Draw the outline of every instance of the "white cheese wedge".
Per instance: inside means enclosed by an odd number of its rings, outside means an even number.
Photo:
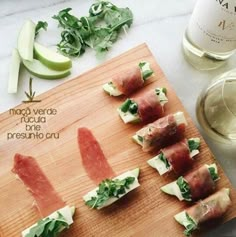
[[[187,219],[186,212],[187,211],[183,211],[179,213],[174,216],[175,220],[180,224],[184,226],[186,229],[188,225],[192,223]]]
[[[179,188],[179,186],[178,186],[176,181],[175,181],[173,182],[172,182],[162,187],[161,188],[162,191],[166,193],[171,195],[175,195],[180,201],[184,200],[184,199]]]
[[[120,179],[120,180],[124,179],[128,177],[134,177],[135,179],[133,183],[129,186],[129,189],[126,189],[126,193],[123,194],[118,197],[120,198],[112,197],[109,199],[107,201],[103,206],[96,208],[99,209],[100,209],[109,205],[110,205],[128,193],[141,185],[139,184],[138,180],[139,170],[138,168],[131,171],[128,171],[114,178],[113,180],[116,179]],[[91,200],[92,198],[97,196],[97,193],[98,187],[97,187],[83,196],[83,198],[85,202]]]
[[[139,145],[142,146],[143,143],[141,143],[143,142],[138,139],[138,135],[134,134],[136,135],[132,136],[133,141]]]
[[[113,82],[110,82],[103,85],[103,90],[111,96],[118,96],[122,95],[122,92],[119,91],[112,83]]]
[[[129,112],[124,112],[120,110],[122,109],[118,108],[117,111],[119,115],[125,124],[129,123],[133,123],[140,122],[140,119],[138,114],[133,114],[128,111]]]
[[[150,166],[154,168],[158,171],[160,175],[162,175],[167,172],[171,170],[171,165],[168,169],[166,166],[164,162],[163,161],[159,159],[159,155],[158,155],[153,158],[147,161],[147,162]]]
[[[75,209],[74,205],[73,207],[66,206],[54,212],[47,217],[43,218],[43,220],[47,218],[53,219],[57,219],[59,216],[58,212],[59,213],[64,217],[68,225],[71,225],[73,223],[73,219],[72,218],[74,214],[75,210]],[[35,227],[36,225],[37,227],[37,223],[34,224],[28,228],[21,232],[22,236],[23,237],[24,237],[30,232],[31,228]]]
[[[187,121],[186,120],[183,112],[178,112],[173,115],[175,119],[177,126],[181,124],[185,124],[187,127]]]
[[[168,101],[168,99],[166,95],[163,91],[162,89],[160,93],[158,96],[159,100],[161,105],[164,106]]]

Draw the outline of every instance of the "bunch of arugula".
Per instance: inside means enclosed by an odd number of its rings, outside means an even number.
[[[208,167],[208,169],[213,180],[213,181],[217,181],[219,178],[219,176],[214,167]]]
[[[53,16],[53,19],[58,20],[59,26],[63,28],[61,35],[61,40],[58,46],[59,51],[68,56],[74,56],[76,57],[82,55],[85,51],[87,47],[95,49],[97,56],[103,55],[107,51],[111,48],[112,44],[118,39],[118,36],[122,29],[126,32],[126,29],[130,27],[133,21],[133,15],[129,8],[119,8],[113,4],[109,2],[105,1],[99,1],[91,6],[89,10],[89,16],[81,17],[80,19],[74,16],[69,13],[72,9],[68,8],[61,10],[58,14]]]
[[[193,231],[197,229],[197,225],[193,220],[188,214],[186,211],[186,216],[188,223],[185,228],[186,228],[184,232],[185,236],[189,237],[191,236]]]
[[[66,220],[60,212],[58,212],[58,218],[52,218],[48,217],[42,220],[38,221],[37,225],[31,228],[30,231],[25,237],[55,237],[59,236],[60,232],[64,230],[65,229],[69,228],[69,226]]]
[[[194,150],[198,150],[200,145],[200,142],[195,141],[191,139],[189,139],[188,142],[188,144],[190,152],[192,152]]]
[[[188,183],[187,183],[183,177],[184,176],[180,176],[177,180],[177,185],[178,185],[182,195],[184,199],[188,201],[192,201],[192,199],[190,187]]]
[[[111,180],[112,179],[107,179],[103,181],[100,183],[97,191],[97,195],[92,197],[91,199],[85,202],[85,204],[95,209],[103,206],[106,202],[106,201],[112,197],[118,198],[122,195],[126,193],[126,189],[129,189],[131,184],[133,184],[135,180],[135,178],[133,177],[128,177],[126,178],[121,180],[117,179]]]

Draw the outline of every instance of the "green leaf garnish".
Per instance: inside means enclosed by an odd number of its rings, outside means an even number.
[[[48,25],[49,24],[45,21],[46,22],[40,21],[38,21],[38,22],[35,29],[35,37],[36,37],[41,29],[44,29],[46,32]]]
[[[141,142],[143,142],[144,138],[142,136],[138,135],[137,136],[138,140]]]
[[[193,150],[198,150],[199,146],[200,146],[200,142],[196,141],[192,139],[189,139],[188,141],[188,145],[191,153]]]
[[[191,192],[189,185],[181,175],[177,180],[176,183],[177,181],[177,185],[178,185],[180,190],[183,197],[186,201],[192,201]]]
[[[158,157],[161,161],[165,163],[166,168],[169,169],[171,165],[170,164],[162,152],[158,155]]]
[[[106,201],[112,197],[114,197],[119,198],[121,194],[122,195],[125,194],[127,189],[129,189],[131,184],[134,183],[135,179],[134,177],[128,177],[126,178],[121,180],[117,179],[111,180],[112,179],[107,179],[101,182],[99,185],[97,192],[97,196],[92,197],[92,198],[84,203],[92,208],[96,208],[95,209],[102,206],[106,203]]]
[[[137,103],[130,99],[126,99],[126,101],[120,106],[120,110],[125,113],[129,111],[131,114],[136,114],[138,110],[138,106]]]
[[[69,12],[73,9],[68,8],[61,10],[58,14],[53,16],[53,19],[58,20],[59,26],[63,28],[61,35],[61,40],[58,44],[58,49],[64,54],[71,56],[78,56],[82,55],[85,51],[87,47],[95,49],[97,56],[101,56],[105,53],[112,47],[113,43],[117,41],[118,36],[122,29],[125,30],[130,27],[133,21],[133,17],[132,13],[129,8],[119,8],[109,2],[105,1],[99,1],[91,6],[89,10],[89,16],[85,16],[78,18]]]
[[[129,110],[129,107],[132,102],[131,103],[131,99],[126,99],[126,101],[120,106],[120,110],[125,113],[126,112]]]
[[[193,220],[188,214],[186,211],[186,217],[189,223],[190,224],[188,224],[184,227],[186,228],[184,232],[185,236],[189,237],[190,236],[192,235],[193,231],[197,229],[197,225]]]
[[[44,219],[37,222],[37,225],[31,228],[28,234],[25,235],[25,237],[55,237],[59,236],[60,232],[61,232],[65,229],[69,228],[69,226],[66,220],[63,215],[59,212],[58,213],[58,217],[56,218],[52,218],[48,217]]]
[[[219,179],[219,176],[214,167],[208,167],[208,169],[210,173],[212,180],[215,181]]]
[[[148,78],[153,74],[153,70],[150,68],[150,64],[147,62],[140,62],[139,65],[140,69],[142,74],[143,80],[147,80],[147,78]]]

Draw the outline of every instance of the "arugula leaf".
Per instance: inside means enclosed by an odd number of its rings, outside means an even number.
[[[208,167],[208,169],[210,173],[212,180],[215,181],[219,179],[219,176],[214,167]]]
[[[93,48],[96,52],[96,56],[102,56],[112,47],[113,43],[117,41],[118,36],[122,28],[126,33],[126,29],[130,27],[133,21],[133,16],[131,11],[127,8],[119,8],[113,4],[109,2],[105,1],[99,1],[91,6],[89,10],[89,16],[84,16],[79,19],[79,18],[70,14],[71,8],[67,8],[62,10],[56,15],[55,14],[52,18],[58,21],[59,27],[63,28],[61,35],[61,41],[57,44],[58,48],[63,54],[76,57],[82,55],[87,47]]]
[[[188,145],[191,153],[193,150],[198,150],[199,146],[200,146],[200,142],[196,141],[192,139],[189,139],[188,141]]]
[[[78,18],[74,16],[69,13],[72,9],[73,8],[67,8],[60,11],[59,11],[58,15],[54,15],[52,18],[59,21],[59,26],[65,29],[68,28],[79,29],[81,27],[81,23],[80,23]]]
[[[171,165],[170,164],[162,152],[158,155],[158,158],[163,162],[164,162],[167,169],[170,168]]]
[[[38,22],[35,29],[35,36],[36,38],[38,34],[41,29],[44,29],[46,32],[48,25],[48,24],[45,20],[44,22],[42,21],[38,21]]]
[[[84,203],[92,208],[96,208],[95,209],[104,205],[106,201],[112,197],[114,197],[119,198],[120,196],[121,195],[126,193],[126,189],[129,189],[131,184],[135,181],[135,178],[133,177],[128,177],[126,178],[121,180],[117,179],[111,180],[112,179],[107,179],[101,182],[99,185],[97,192],[97,196],[92,197],[91,199]]]
[[[129,111],[131,114],[136,114],[138,109],[138,104],[132,100],[128,98],[120,107],[121,111],[125,113]]]
[[[48,217],[44,219],[38,221],[37,225],[31,228],[29,233],[24,236],[26,237],[57,237],[60,233],[63,230],[69,228],[69,225],[68,225],[66,220],[60,212],[58,212],[58,217],[56,218],[52,218]]]
[[[191,236],[193,231],[197,229],[197,225],[193,220],[188,214],[186,211],[185,215],[186,213],[186,217],[189,223],[190,224],[188,224],[185,226],[186,230],[184,232],[185,236],[189,237],[190,236]]]
[[[60,43],[56,45],[58,46],[58,48],[63,54],[73,56],[78,56],[82,55],[85,51],[85,46],[77,31],[71,30],[64,30],[63,32],[62,30],[61,36],[62,38]]]
[[[192,201],[191,192],[189,185],[185,180],[183,177],[184,176],[181,176],[177,179],[176,183],[177,181],[177,185],[178,185],[180,190],[183,197],[186,201]]]
[[[132,102],[131,99],[127,98],[129,99],[125,99],[127,100],[120,106],[121,111],[125,113],[126,112],[129,110],[129,107]]]
[[[137,136],[138,140],[141,142],[143,142],[144,138],[142,136],[138,135]]]
[[[140,62],[139,65],[142,75],[144,81],[148,79],[146,78],[148,78],[154,73],[152,69],[150,68],[150,64],[147,62]]]

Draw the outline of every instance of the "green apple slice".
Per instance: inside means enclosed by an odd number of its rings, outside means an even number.
[[[9,74],[8,89],[8,93],[15,93],[17,92],[18,84],[19,73],[21,60],[20,56],[17,49],[14,49],[13,48],[11,61]]]
[[[47,79],[58,79],[63,78],[69,75],[70,74],[70,70],[59,71],[53,70],[45,66],[39,61],[35,59],[34,58],[32,62],[25,60],[23,60],[23,63],[27,70],[32,74],[40,78]]]
[[[64,56],[55,52],[40,44],[36,42],[34,44],[34,48],[35,58],[39,60],[41,62],[46,66],[54,70],[67,70],[71,68],[72,67],[72,63],[70,59],[70,58]]]
[[[19,34],[18,39],[18,43],[17,41],[18,47],[17,45],[19,53],[22,59],[32,61],[33,59],[33,48],[35,33],[35,29],[36,25],[30,20],[27,20],[24,24]]]

